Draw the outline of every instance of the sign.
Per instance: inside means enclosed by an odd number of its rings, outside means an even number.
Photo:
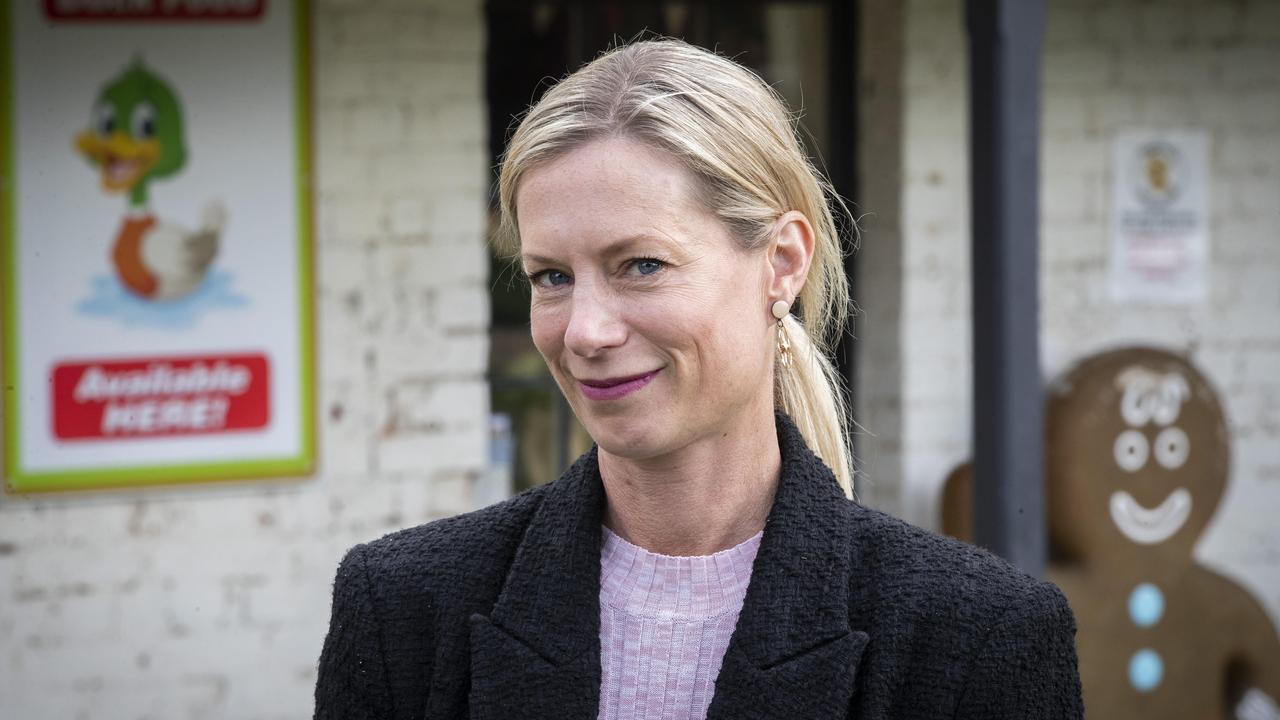
[[[67,363],[56,366],[53,375],[54,433],[60,439],[130,437],[151,437],[190,433],[215,433],[264,428],[269,420],[268,358],[260,355],[159,359],[148,361]]]
[[[4,476],[9,491],[34,492],[309,474],[314,463],[308,47],[305,3],[274,0],[44,0],[0,5],[0,27],[7,50],[0,62],[0,164],[3,210]]]
[[[1208,138],[1203,132],[1189,131],[1167,132],[1145,131],[1120,133],[1114,140],[1109,284],[1112,301],[1157,304],[1184,304],[1202,302],[1207,298],[1209,254],[1209,197]]]
[[[256,20],[262,17],[265,0],[44,0],[46,17],[59,21],[74,20],[107,21],[121,20],[134,21],[159,20]]]

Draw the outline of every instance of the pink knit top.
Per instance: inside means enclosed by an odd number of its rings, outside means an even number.
[[[675,557],[653,553],[631,544],[604,527],[601,560],[601,665],[603,674],[598,717],[602,720],[660,719],[676,720],[705,718],[720,667],[744,600],[762,532],[736,546],[711,555]]]

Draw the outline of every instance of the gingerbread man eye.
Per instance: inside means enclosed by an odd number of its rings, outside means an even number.
[[[1115,459],[1118,466],[1127,472],[1136,472],[1146,464],[1150,453],[1150,447],[1146,436],[1137,430],[1130,429],[1120,433],[1115,442],[1113,448]]]
[[[1166,469],[1174,470],[1183,466],[1188,458],[1190,447],[1189,439],[1186,433],[1178,427],[1168,427],[1161,431],[1154,442],[1154,452],[1157,462]]]

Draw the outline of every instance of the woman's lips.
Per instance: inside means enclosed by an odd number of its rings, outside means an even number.
[[[648,384],[656,375],[658,371],[656,370],[641,375],[622,378],[598,380],[579,380],[579,388],[584,396],[592,400],[612,400],[620,398],[638,390]]]

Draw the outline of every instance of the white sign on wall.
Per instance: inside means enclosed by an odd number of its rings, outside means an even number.
[[[1209,254],[1209,197],[1208,136],[1200,131],[1131,131],[1118,134],[1113,143],[1113,171],[1109,284],[1112,301],[1158,304],[1185,304],[1202,302],[1207,298]]]
[[[309,474],[314,461],[311,321],[308,48],[306,4],[300,0],[61,2],[0,4],[0,31],[8,57],[0,61],[0,245],[3,254],[5,485],[17,493]]]

